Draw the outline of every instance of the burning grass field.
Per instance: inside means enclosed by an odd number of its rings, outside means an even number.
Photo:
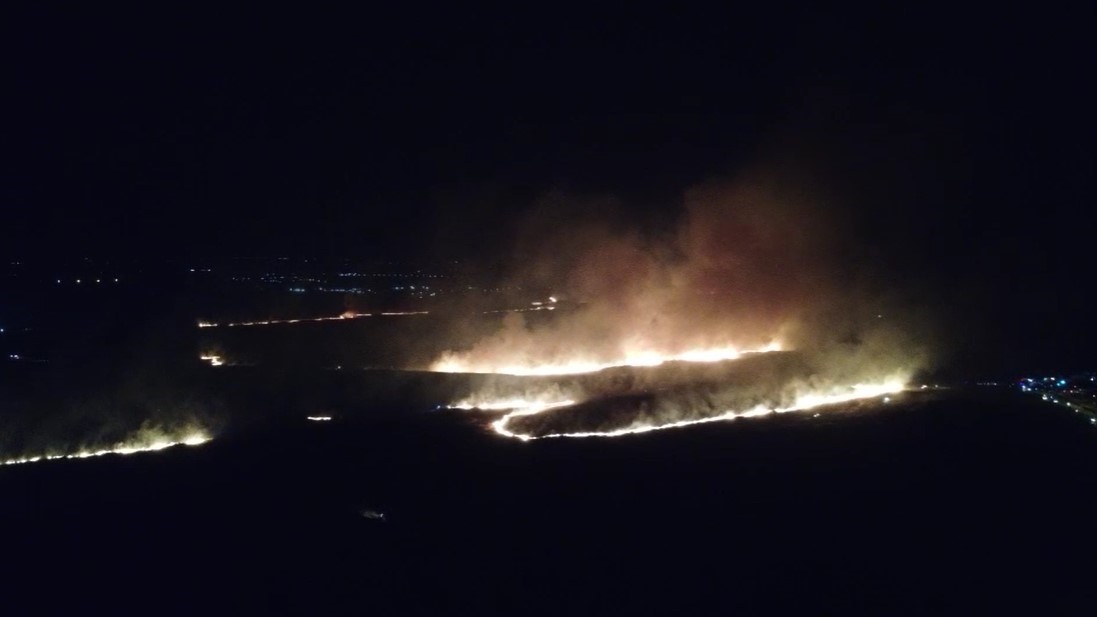
[[[910,391],[885,404],[878,398],[830,407],[820,414],[791,414],[606,440],[510,440],[480,429],[491,414],[345,409],[326,422],[286,421],[226,434],[198,448],[171,448],[155,453],[25,465],[0,470],[5,506],[0,516],[6,535],[3,577],[9,607],[45,614],[103,609],[174,614],[289,611],[319,614],[436,614],[467,610],[486,615],[634,612],[706,614],[810,612],[824,607],[847,614],[963,614],[972,610],[1026,607],[1038,612],[1075,611],[1097,602],[1085,561],[1097,546],[1089,529],[1097,508],[1090,486],[1097,471],[1097,432],[1071,414],[1008,391],[962,390]],[[67,589],[63,595],[35,592],[47,581]],[[384,513],[384,521],[360,515],[365,511]]]
[[[1097,472],[1097,431],[1072,415],[1004,390],[921,390],[913,372],[854,346],[817,351],[736,350],[735,354],[693,354],[687,349],[586,371],[457,372],[332,366],[303,343],[337,325],[364,328],[368,319],[264,328],[202,328],[201,337],[234,332],[219,362],[148,362],[139,369],[105,366],[95,371],[30,366],[6,381],[12,410],[38,400],[49,413],[5,414],[41,439],[22,442],[10,459],[30,463],[0,468],[0,526],[8,531],[0,575],[15,613],[148,612],[175,614],[265,613],[435,615],[470,611],[480,615],[810,613],[823,608],[846,614],[942,614],[1031,606],[1034,613],[1076,609],[1097,603],[1088,571],[1074,567],[1097,549],[1087,527],[1097,514],[1091,483]],[[255,362],[237,362],[236,349],[267,330],[289,362],[254,353]],[[176,431],[156,433],[149,419],[194,419]],[[85,400],[87,414],[65,418],[66,404]],[[428,316],[411,316],[402,325],[431,324]],[[112,422],[98,425],[96,411],[109,412]],[[378,352],[398,359],[401,350],[388,346]],[[130,439],[146,425],[148,440]]]
[[[774,414],[823,410],[833,405],[896,394],[905,388],[908,375],[877,370],[869,382],[821,364],[802,353],[773,351],[748,353],[738,358],[688,361],[673,359],[643,367],[619,366],[572,376],[568,374],[549,377],[502,375],[480,380],[472,394],[449,406],[454,409],[490,411],[503,414],[490,425],[498,435],[526,440],[550,437],[615,437]]]
[[[157,450],[177,444],[198,445],[224,434],[308,419],[346,417],[388,409],[388,414],[447,409],[504,437],[526,441],[539,438],[620,437],[660,430],[699,428],[695,425],[795,412],[823,413],[837,405],[868,399],[883,399],[904,390],[908,376],[879,369],[846,371],[805,353],[769,351],[740,354],[736,359],[702,358],[694,360],[667,359],[642,366],[619,366],[581,373],[525,375],[423,371],[338,369],[224,366],[218,363],[191,367],[191,375],[158,394],[140,386],[113,386],[82,413],[66,408],[74,393],[56,400],[25,398],[22,408],[35,403],[44,413],[5,416],[11,434],[33,434],[37,439],[10,450],[0,463],[15,464]],[[55,418],[45,425],[42,418]]]

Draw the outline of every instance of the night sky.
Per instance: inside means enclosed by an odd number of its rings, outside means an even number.
[[[1025,331],[1027,353],[1064,355],[1079,363],[1093,358],[1088,294],[1093,281],[1094,102],[1091,91],[1093,10],[903,7],[833,11],[793,9],[765,4],[712,12],[672,9],[648,12],[629,7],[569,12],[547,3],[500,12],[389,6],[343,14],[147,8],[134,12],[15,10],[4,17],[0,254],[24,258],[90,255],[144,257],[287,255],[472,258],[506,257],[510,232],[530,202],[547,192],[615,196],[643,228],[658,229],[677,219],[683,189],[714,177],[731,177],[761,160],[827,197],[821,201],[855,238],[847,257],[923,294],[927,306],[946,306],[956,330],[979,323],[969,344],[1009,346],[1007,332]]]

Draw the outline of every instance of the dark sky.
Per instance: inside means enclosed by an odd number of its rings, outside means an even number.
[[[505,246],[506,231],[530,200],[548,190],[617,195],[649,226],[673,222],[684,187],[767,159],[779,161],[840,198],[834,207],[854,229],[856,259],[877,261],[895,277],[923,281],[938,299],[954,294],[977,315],[1009,300],[1012,326],[1064,313],[1080,319],[1093,271],[1094,98],[1091,94],[1094,10],[1012,10],[917,6],[832,11],[760,4],[717,11],[564,10],[547,3],[508,12],[386,7],[336,14],[215,9],[55,12],[33,8],[4,15],[0,253],[22,256],[82,254],[134,256],[316,254],[379,256],[484,254]],[[1041,289],[1047,301],[1017,300],[1018,288]]]

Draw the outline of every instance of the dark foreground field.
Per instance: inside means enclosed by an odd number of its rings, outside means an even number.
[[[460,412],[410,413],[405,417],[289,423],[234,434],[201,446],[135,456],[56,462],[0,469],[3,614],[348,614],[363,615],[758,614],[1004,614],[1091,614],[1097,603],[1097,430],[1069,413],[1006,393],[951,391],[907,394],[878,407],[742,421],[608,440],[506,441],[487,433]],[[364,508],[386,512],[386,522],[362,517]]]

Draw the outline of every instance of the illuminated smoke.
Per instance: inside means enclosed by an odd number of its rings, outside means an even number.
[[[711,182],[686,191],[677,223],[665,231],[648,231],[614,200],[581,200],[555,194],[534,207],[528,224],[515,236],[517,269],[508,287],[551,291],[551,313],[509,313],[463,348],[444,351],[429,366],[433,371],[528,377],[600,375],[613,367],[645,367],[678,371],[677,385],[643,381],[647,377],[607,375],[594,386],[587,382],[487,383],[452,407],[505,412],[490,425],[497,434],[523,439],[554,437],[609,437],[804,410],[896,393],[925,362],[925,336],[893,280],[881,285],[860,274],[862,264],[847,260],[850,232],[837,220],[825,220],[823,198],[777,174],[759,174],[749,182]],[[758,357],[781,356],[793,350],[801,372],[783,368],[784,360],[754,365],[754,385],[732,375],[732,383],[721,383],[721,367]]]
[[[549,304],[539,306],[567,307],[543,318],[535,314],[509,314],[469,348],[447,350],[430,365],[431,370],[525,375],[570,374],[595,371],[614,366],[650,366],[669,361],[717,361],[737,358],[744,353],[799,347],[789,336],[803,316],[816,308],[812,300],[826,284],[823,265],[830,250],[828,229],[813,215],[812,204],[787,204],[782,193],[762,184],[735,185],[711,184],[686,192],[681,220],[673,233],[641,233],[631,226],[627,215],[591,215],[602,203],[570,205],[567,198],[556,196],[532,215],[530,225],[516,238],[518,270],[510,287],[532,286],[553,290]]]

